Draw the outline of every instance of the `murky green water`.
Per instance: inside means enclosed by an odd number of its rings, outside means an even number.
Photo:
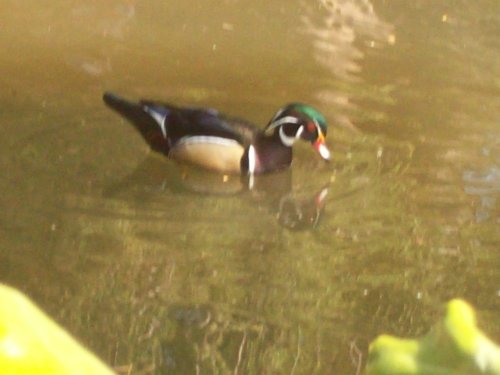
[[[381,332],[413,337],[427,331],[448,299],[461,296],[477,307],[481,326],[498,342],[500,338],[500,84],[499,5],[495,0],[430,2],[356,1],[202,1],[180,2],[116,0],[106,2],[52,1],[50,6],[33,1],[2,1],[0,33],[0,122],[3,134],[0,138],[0,280],[26,292],[68,330],[120,372],[146,373],[357,374],[365,363],[368,343]],[[331,122],[328,142],[334,153],[334,163],[324,164],[307,146],[297,148],[292,172],[259,179],[256,191],[246,192],[237,181],[221,182],[221,177],[187,171],[150,154],[135,131],[101,104],[102,91],[113,90],[131,98],[148,97],[183,104],[215,107],[264,125],[276,109],[286,102],[301,100],[320,108]],[[323,188],[329,189],[324,207],[315,203]]]

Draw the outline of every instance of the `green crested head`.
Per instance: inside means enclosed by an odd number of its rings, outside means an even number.
[[[280,137],[282,143],[287,146],[291,146],[298,138],[311,143],[324,159],[329,160],[330,154],[325,144],[325,137],[327,133],[327,123],[325,117],[316,109],[308,105],[301,103],[290,103],[279,110],[273,117],[266,128],[266,132],[273,131],[276,135]]]
[[[298,119],[306,123],[311,122],[311,121],[318,124],[324,136],[326,136],[327,132],[327,123],[325,118],[321,112],[309,105],[301,103],[290,103],[279,110],[274,116],[271,120],[268,126],[272,126],[276,121],[290,116]]]
[[[327,132],[327,123],[325,118],[321,112],[310,106],[305,104],[299,103],[293,103],[288,105],[289,108],[308,117],[314,121],[318,123],[324,136],[326,136]]]

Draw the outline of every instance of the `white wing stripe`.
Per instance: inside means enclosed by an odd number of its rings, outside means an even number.
[[[199,135],[201,136],[186,136],[181,138],[175,145],[202,144],[214,144],[218,145],[227,146],[240,145],[236,140],[230,139],[214,136],[205,136]]]
[[[149,108],[148,106],[144,106],[143,109],[146,112],[157,122],[161,129],[162,133],[165,138],[167,137],[167,133],[165,125],[165,121],[167,116],[167,114],[162,115],[153,109]]]

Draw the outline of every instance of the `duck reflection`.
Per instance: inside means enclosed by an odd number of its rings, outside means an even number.
[[[475,218],[478,223],[489,221],[500,223],[500,143],[498,134],[492,134],[486,144],[483,145],[480,151],[481,156],[477,163],[476,167],[463,172],[462,178],[464,183],[464,191],[471,196],[477,197],[478,201],[476,208]]]
[[[246,176],[216,174],[188,165],[170,163],[153,154],[147,158],[131,173],[119,181],[106,187],[103,194],[107,198],[141,201],[153,199],[155,195],[167,192],[178,194],[192,194],[216,196],[241,196],[241,199],[249,199],[264,207],[271,214],[275,214],[278,222],[282,227],[295,231],[314,229],[318,224],[325,208],[328,191],[328,184],[324,183],[312,192],[293,191],[292,174],[291,170],[255,177],[251,180]]]
[[[211,341],[207,333],[207,328],[212,322],[213,318],[211,309],[207,306],[173,306],[169,309],[170,323],[176,326],[176,335],[168,340],[161,340],[159,347],[160,354],[157,358],[157,364],[159,373],[169,373],[174,372],[179,373],[192,374],[196,373],[196,367],[200,366],[200,357],[196,349],[196,344],[200,345],[207,344]]]
[[[476,208],[476,222],[480,223],[490,220],[500,223],[500,201],[498,198],[500,195],[500,168],[496,166],[492,166],[485,171],[480,171],[468,170],[463,173],[463,179],[465,183],[465,192],[470,195],[475,196],[479,198],[479,203]]]
[[[155,358],[155,366],[159,374],[181,373],[186,374],[219,372],[217,370],[224,369],[225,374],[230,371],[236,375],[241,370],[258,364],[253,362],[266,348],[265,343],[274,339],[275,331],[272,326],[263,324],[235,314],[229,315],[223,312],[217,311],[212,307],[204,305],[176,305],[168,308],[168,324],[172,329],[173,334],[160,340],[157,350],[158,354]]]

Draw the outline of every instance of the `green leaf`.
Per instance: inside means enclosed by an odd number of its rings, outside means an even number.
[[[0,373],[4,375],[25,374],[50,375],[67,374],[88,374],[105,375],[114,373],[92,354],[84,348],[80,344],[21,293],[10,287],[0,284]]]
[[[385,335],[379,337],[370,345],[367,371],[367,375],[393,374],[444,375],[500,375],[500,348],[488,338],[478,329],[474,311],[467,303],[456,298],[447,304],[446,315],[442,322],[438,323],[427,335],[419,339],[401,339]]]

